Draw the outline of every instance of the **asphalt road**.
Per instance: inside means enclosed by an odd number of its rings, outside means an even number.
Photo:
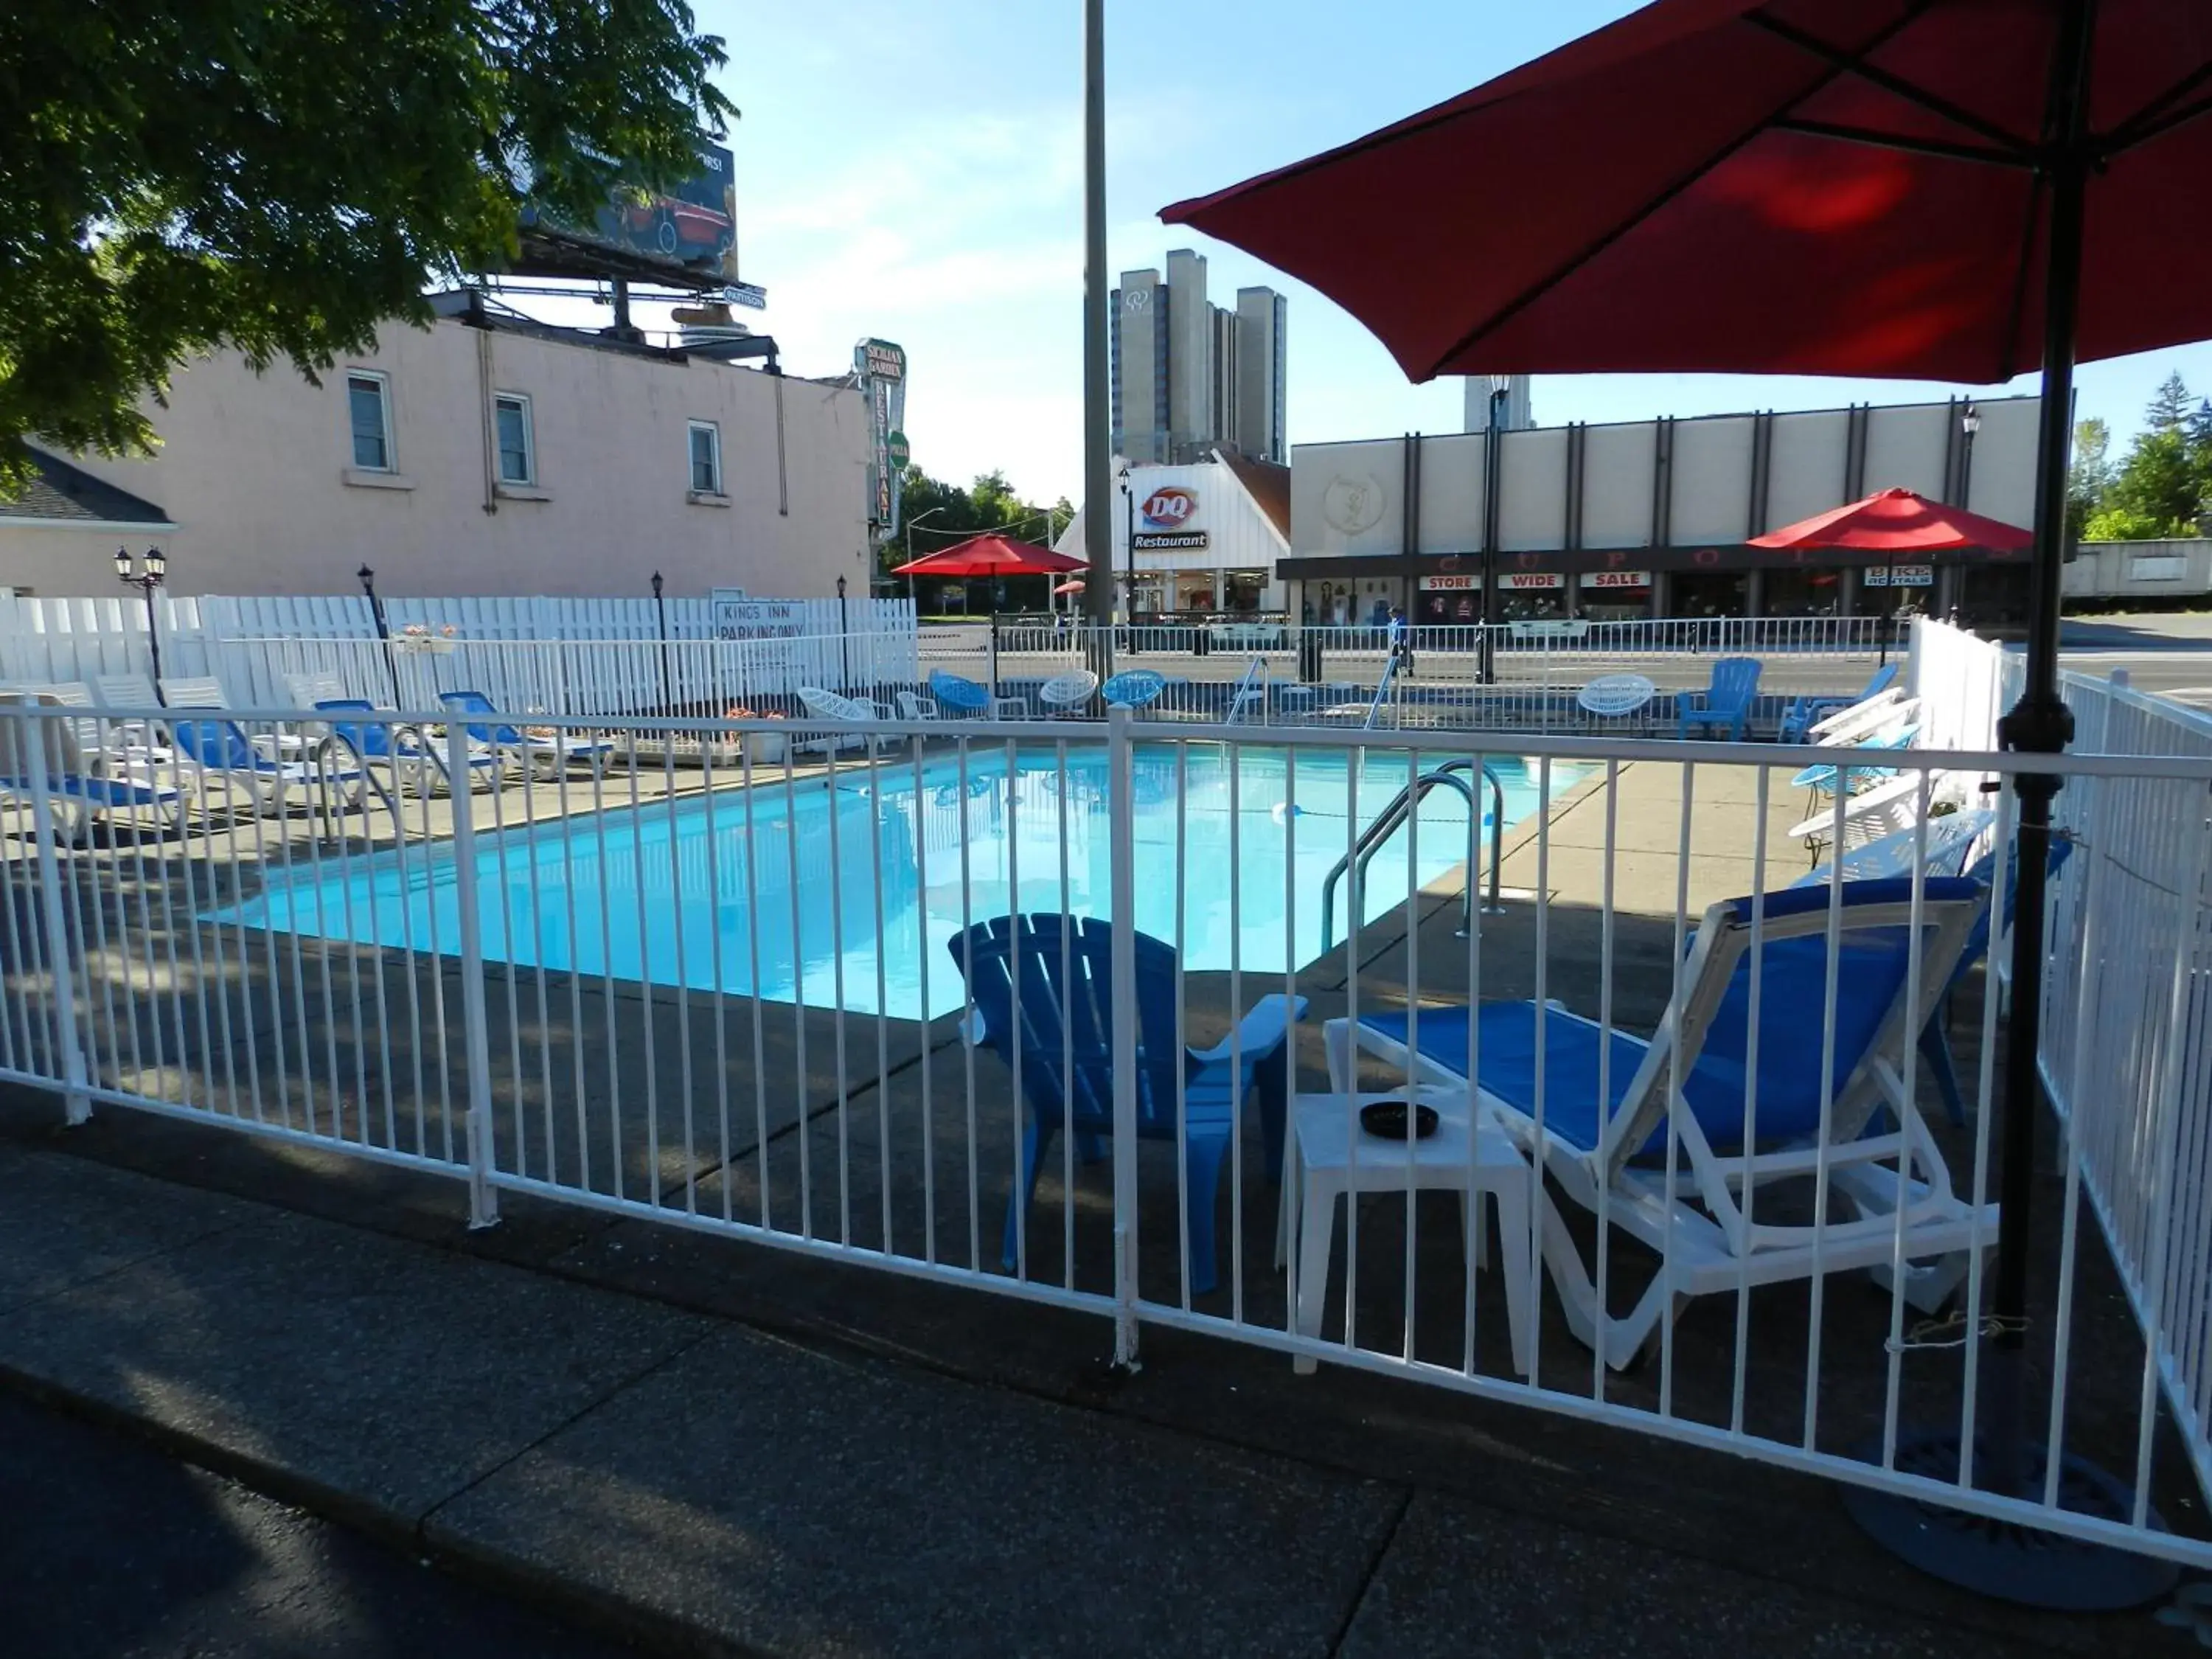
[[[18,1659],[419,1659],[453,1654],[483,1659],[610,1659],[635,1650],[573,1632],[523,1607],[171,1458],[140,1441],[0,1394],[0,1653]]]

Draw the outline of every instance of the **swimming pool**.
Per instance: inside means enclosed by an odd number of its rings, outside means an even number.
[[[1105,915],[1110,897],[1106,754],[1073,746],[1067,757],[1024,755],[1011,777],[1003,751],[923,762],[889,757],[875,769],[613,810],[476,837],[477,906],[485,959],[559,972],[727,992],[909,1018],[957,1011],[964,997],[945,943],[965,926],[1017,909]],[[1137,927],[1181,948],[1186,968],[1279,974],[1322,952],[1322,885],[1348,846],[1350,815],[1368,824],[1407,782],[1406,757],[1370,754],[1359,764],[1356,801],[1347,751],[1139,744],[1133,757]],[[301,868],[223,920],[318,937],[458,955],[459,888],[450,844],[315,871]],[[1417,879],[1439,877],[1467,856],[1467,804],[1454,791],[1431,790],[1419,812]],[[1364,921],[1386,915],[1407,893],[1409,837],[1401,830],[1370,862]],[[1518,760],[1494,757],[1509,828],[1539,805],[1538,779]],[[1553,794],[1571,787],[1583,769],[1553,763]]]

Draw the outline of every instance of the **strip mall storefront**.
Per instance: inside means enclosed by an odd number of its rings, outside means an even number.
[[[1799,562],[1751,549],[1642,550],[1634,566],[1608,559],[1600,568],[1571,568],[1593,562],[1591,554],[1512,555],[1501,561],[1498,617],[1505,622],[1564,618],[1621,622],[1660,617],[1829,617],[1946,612],[1969,603],[1978,614],[1999,622],[2026,602],[2027,562],[1972,552],[1915,564]],[[1484,577],[1465,556],[1285,561],[1280,569],[1295,586],[1294,611],[1316,624],[1377,625],[1399,604],[1419,626],[1469,625],[1482,621]]]

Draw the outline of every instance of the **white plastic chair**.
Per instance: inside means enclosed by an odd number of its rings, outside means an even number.
[[[1048,716],[1063,718],[1079,714],[1085,711],[1097,691],[1100,682],[1096,673],[1087,670],[1077,670],[1054,676],[1041,685],[1036,695]]]
[[[939,707],[933,698],[908,690],[902,690],[895,694],[901,718],[911,721],[935,722],[943,719]]]
[[[851,697],[819,688],[802,687],[796,692],[800,702],[811,713],[826,720],[842,725],[872,725],[890,716],[872,701]],[[831,734],[826,742],[833,753],[849,741],[858,743],[865,748],[872,744],[878,753],[902,741],[898,733],[857,732]]]

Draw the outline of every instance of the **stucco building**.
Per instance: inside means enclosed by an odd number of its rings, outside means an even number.
[[[149,459],[41,456],[40,481],[23,500],[0,505],[0,586],[47,595],[112,592],[115,547],[163,547],[175,592],[239,594],[357,592],[356,569],[373,567],[380,592],[416,595],[611,595],[642,592],[656,569],[674,595],[730,586],[775,597],[829,596],[841,574],[866,588],[866,411],[848,380],[814,380],[529,320],[465,290],[436,297],[438,320],[427,330],[391,324],[373,352],[344,359],[313,386],[285,365],[257,376],[234,352],[191,364],[175,375],[167,406],[151,411],[162,446]]]

